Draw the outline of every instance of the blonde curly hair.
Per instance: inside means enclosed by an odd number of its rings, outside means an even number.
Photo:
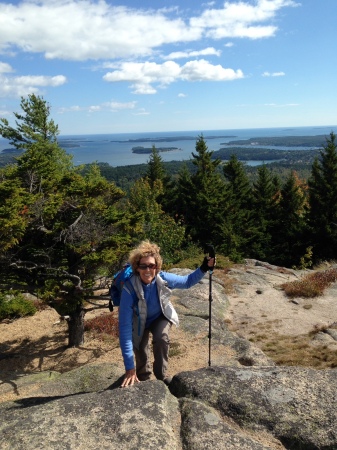
[[[148,240],[144,240],[134,249],[130,252],[129,257],[129,261],[132,267],[133,273],[138,273],[137,269],[140,261],[144,257],[150,256],[154,257],[157,266],[156,273],[160,273],[162,266],[162,258],[160,254],[160,248],[156,243],[152,243]]]

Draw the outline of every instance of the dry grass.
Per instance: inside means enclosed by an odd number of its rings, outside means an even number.
[[[304,335],[292,336],[285,336],[274,333],[270,333],[271,324],[267,323],[264,330],[260,329],[260,333],[248,339],[259,347],[264,353],[274,361],[277,365],[311,367],[317,369],[329,369],[337,367],[337,350],[333,350],[326,345],[317,343],[313,344],[313,339],[319,332],[325,332],[329,328],[337,328],[337,323],[323,326],[317,324],[310,333]]]
[[[303,279],[294,281],[287,283],[282,284],[281,287],[284,291],[287,296],[292,298],[297,297],[303,297],[310,298],[320,296],[324,293],[325,289],[337,280],[337,269],[333,268],[328,270],[320,271],[308,274]]]
[[[169,356],[170,358],[179,356],[183,355],[184,352],[182,347],[180,343],[178,342],[171,342],[170,345],[169,352]]]
[[[312,345],[310,337],[303,335],[305,336],[288,337],[290,336],[274,336],[272,340],[263,343],[262,350],[270,357],[274,360],[277,365],[290,366],[296,366],[311,367],[317,369],[322,369],[337,368],[337,351],[331,351],[327,345]]]
[[[237,282],[238,281],[233,278],[228,276],[227,274],[230,268],[227,268],[223,269],[215,269],[214,272],[214,278],[215,276],[217,281],[224,289],[226,294],[230,294],[234,292],[235,292],[235,287],[234,287]]]

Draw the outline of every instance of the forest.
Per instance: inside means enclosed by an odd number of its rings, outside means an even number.
[[[167,268],[192,255],[200,255],[206,243],[211,243],[218,253],[232,261],[239,262],[246,258],[253,258],[286,267],[310,268],[315,263],[336,258],[337,246],[337,163],[336,136],[331,132],[322,148],[311,153],[310,163],[303,164],[303,151],[292,153],[293,159],[282,158],[278,163],[264,164],[254,169],[248,168],[235,151],[226,155],[227,162],[219,159],[215,153],[208,150],[206,138],[198,136],[191,160],[184,163],[163,163],[159,152],[153,146],[147,165],[113,168],[105,163],[74,167],[72,157],[57,144],[58,126],[50,117],[50,105],[41,97],[32,94],[21,100],[22,113],[14,113],[16,126],[12,127],[5,118],[0,119],[0,135],[10,141],[17,151],[15,159],[7,152],[8,159],[0,169],[0,296],[10,292],[32,292],[52,305],[60,314],[69,318],[69,345],[80,345],[83,335],[84,305],[90,304],[97,290],[107,287],[112,275],[122,264],[131,248],[142,239],[149,239],[159,244]],[[296,170],[296,165],[301,166],[306,172]]]

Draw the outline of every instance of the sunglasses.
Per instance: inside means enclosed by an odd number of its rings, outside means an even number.
[[[157,265],[155,264],[139,264],[138,267],[139,269],[144,270],[149,269],[147,268],[152,269],[156,269],[157,267]]]

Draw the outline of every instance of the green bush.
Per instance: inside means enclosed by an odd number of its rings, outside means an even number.
[[[21,294],[17,293],[9,292],[0,292],[0,320],[7,319],[7,318],[12,319],[28,316],[34,315],[37,311],[37,309],[33,302],[24,298]]]

